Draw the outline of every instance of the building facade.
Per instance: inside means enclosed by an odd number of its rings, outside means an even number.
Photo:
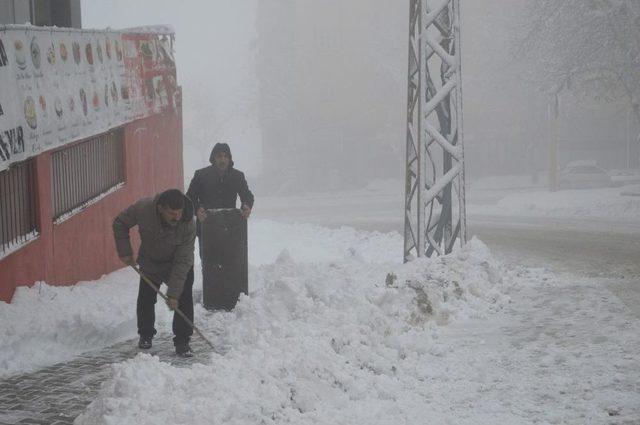
[[[63,28],[7,25],[0,27],[0,228],[0,300],[10,302],[17,287],[43,281],[53,285],[69,285],[80,281],[93,280],[122,266],[115,251],[111,227],[113,219],[121,210],[138,199],[166,189],[183,187],[181,90],[176,84],[176,70],[173,58],[173,32],[162,27],[122,31],[98,31]]]

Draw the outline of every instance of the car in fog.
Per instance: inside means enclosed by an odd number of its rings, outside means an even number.
[[[613,187],[614,183],[609,173],[604,169],[596,165],[596,161],[584,160],[570,162],[560,171],[559,178],[559,185],[560,189],[579,189],[594,188]]]
[[[625,169],[615,169],[608,171],[615,185],[618,186],[632,185],[640,183],[640,168],[629,168]]]

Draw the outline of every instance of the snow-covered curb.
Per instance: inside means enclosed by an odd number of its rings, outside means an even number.
[[[603,189],[567,190],[554,192],[542,191],[533,191],[523,192],[507,195],[498,201],[496,205],[467,205],[469,214],[511,216],[574,218],[603,219],[607,220],[620,219],[632,221],[640,221],[640,197],[623,196],[622,194],[627,188],[607,188]]]

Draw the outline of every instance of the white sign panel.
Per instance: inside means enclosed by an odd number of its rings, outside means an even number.
[[[123,124],[161,111],[168,101],[144,88],[147,77],[175,82],[175,65],[163,68],[164,73],[154,68],[156,64],[144,59],[148,49],[156,50],[160,43],[154,34],[130,35],[117,32],[89,32],[58,30],[45,30],[26,27],[0,32],[0,171],[13,163],[67,143],[96,135]]]

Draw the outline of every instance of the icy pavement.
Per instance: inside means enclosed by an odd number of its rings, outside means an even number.
[[[443,355],[428,359],[424,375],[430,378],[422,394],[435,411],[446,412],[432,423],[578,424],[640,424],[640,323],[637,317],[597,279],[579,279],[569,276],[559,277],[553,274],[522,268],[523,283],[509,292],[513,302],[503,311],[485,320],[459,322],[443,328],[438,341]]]
[[[135,357],[140,351],[135,338],[98,351],[87,353],[67,362],[54,365],[35,372],[17,375],[0,380],[0,425],[29,424],[70,425],[78,415],[84,411],[91,401],[95,398],[102,383],[111,377],[111,365]],[[180,367],[185,367],[203,361],[203,356],[189,359],[180,358],[174,355],[172,335],[155,337],[152,349],[143,351],[157,356],[162,361]],[[194,351],[200,353],[208,350],[208,346],[196,337],[191,345]]]

